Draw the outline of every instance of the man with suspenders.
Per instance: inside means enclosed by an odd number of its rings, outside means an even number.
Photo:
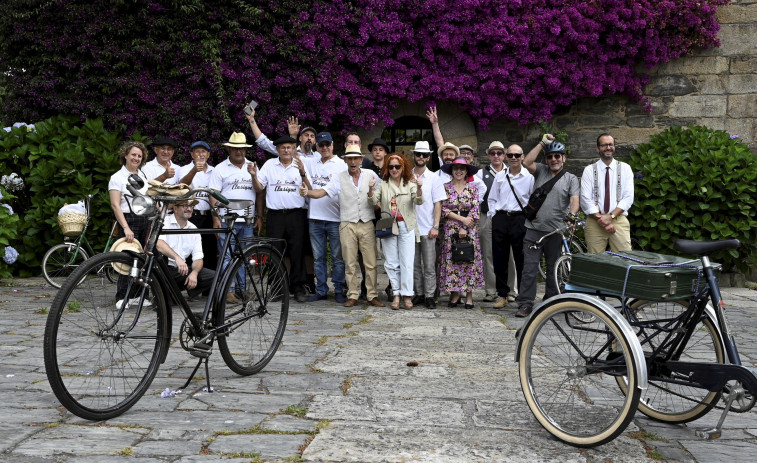
[[[609,133],[603,133],[597,139],[597,151],[600,157],[598,161],[586,167],[581,178],[581,192],[580,199],[581,207],[587,217],[585,234],[588,253],[597,253],[604,252],[609,244],[611,250],[615,252],[631,250],[630,225],[627,217],[628,211],[633,203],[634,195],[633,173],[629,165],[614,159],[615,145],[614,139]]]

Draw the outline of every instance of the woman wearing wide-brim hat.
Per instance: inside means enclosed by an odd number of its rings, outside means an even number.
[[[456,307],[460,301],[461,293],[465,294],[465,309],[473,309],[473,290],[483,286],[483,275],[481,253],[478,231],[479,212],[478,187],[473,181],[473,176],[478,169],[470,164],[462,157],[457,157],[452,163],[444,165],[440,168],[453,178],[444,187],[448,198],[442,202],[442,240],[440,256],[439,284],[440,290],[450,292],[449,307]],[[453,262],[451,253],[454,240],[470,242],[474,245],[474,262]]]

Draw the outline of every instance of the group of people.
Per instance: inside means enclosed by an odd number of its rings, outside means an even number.
[[[531,245],[569,220],[582,208],[587,217],[586,236],[589,252],[602,252],[609,246],[616,251],[630,250],[630,230],[626,216],[633,201],[633,176],[629,166],[614,159],[615,146],[613,136],[604,133],[597,138],[598,161],[586,167],[581,180],[565,170],[566,147],[548,133],[526,155],[517,143],[506,147],[496,140],[485,150],[490,163],[481,169],[474,166],[475,148],[443,141],[435,107],[427,112],[438,148],[434,154],[427,141],[416,142],[411,159],[400,153],[390,153],[388,144],[379,137],[367,146],[372,158],[364,156],[359,135],[353,132],[347,133],[344,157],[335,156],[333,135],[307,127],[301,128],[296,117],[288,120],[290,134],[271,141],[257,126],[254,110],[246,114],[256,145],[275,156],[260,166],[246,158],[247,140],[243,133],[234,133],[224,145],[229,157],[214,168],[207,163],[211,148],[202,140],[190,145],[192,162],[180,168],[171,161],[177,145],[171,139],[159,137],[154,141],[155,159],[145,164],[147,150],[142,143],[125,142],[120,151],[123,168],[112,177],[109,187],[112,207],[126,241],[145,239],[146,220],[130,212],[125,184],[130,173],[167,183],[184,183],[193,188],[211,187],[230,199],[247,200],[251,206],[241,211],[234,226],[241,237],[262,233],[265,210],[265,235],[286,240],[286,256],[289,261],[290,286],[298,303],[329,298],[327,253],[329,249],[334,300],[347,307],[356,306],[361,296],[372,306],[385,307],[378,295],[376,266],[378,253],[375,223],[382,217],[391,223],[391,232],[380,238],[389,285],[386,290],[392,310],[422,305],[434,310],[438,292],[449,292],[448,307],[474,308],[473,289],[485,287],[485,300],[500,308],[516,302],[516,316],[528,316],[534,305],[539,264],[542,254],[546,257],[548,275],[561,251],[561,236],[548,236],[535,250]],[[160,237],[159,250],[169,258],[176,280],[188,288],[191,298],[207,288],[197,281],[209,277],[201,269],[217,265],[213,261],[224,245],[212,235],[168,235]],[[170,224],[174,227],[225,227],[212,213],[213,197],[206,202],[177,204]],[[534,218],[525,218],[533,192],[545,197]],[[458,243],[469,243],[473,253],[465,259],[453,258],[453,253],[462,248]],[[555,282],[548,278],[544,298],[558,294]],[[438,155],[442,164],[437,172],[430,171],[431,155]],[[307,289],[309,267],[316,283]],[[226,300],[237,301],[237,295],[229,292]],[[535,162],[543,151],[544,163]]]

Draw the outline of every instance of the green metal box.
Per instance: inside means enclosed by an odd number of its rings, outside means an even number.
[[[626,297],[657,301],[688,299],[706,284],[703,272],[699,272],[702,265],[699,259],[691,259],[643,251],[629,251],[620,253],[605,253],[595,254],[585,253],[572,255],[569,285],[620,295],[624,293]],[[721,265],[713,264],[716,276],[719,276]]]

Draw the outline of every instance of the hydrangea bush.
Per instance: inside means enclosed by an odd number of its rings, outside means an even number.
[[[1,104],[3,116],[15,120],[41,120],[59,113],[102,118],[110,129],[173,136],[186,146],[195,139],[223,142],[232,130],[247,129],[241,109],[250,98],[260,102],[259,122],[264,132],[286,132],[285,117],[292,113],[306,122],[341,129],[369,128],[379,124],[392,125],[392,112],[398,100],[455,103],[470,114],[483,129],[493,120],[504,118],[523,124],[550,119],[555,111],[582,97],[622,94],[645,104],[641,89],[648,77],[636,70],[656,66],[698,48],[718,46],[715,10],[729,0],[316,0],[309,2],[290,0],[221,0],[207,3],[200,0],[118,0],[102,2],[75,0],[39,1],[17,0],[2,3],[0,18],[0,78],[9,95]]]
[[[11,277],[11,267],[16,261],[18,257],[18,252],[13,246],[18,236],[17,228],[19,220],[12,207],[9,203],[16,198],[5,189],[4,184],[0,188],[0,279]]]

